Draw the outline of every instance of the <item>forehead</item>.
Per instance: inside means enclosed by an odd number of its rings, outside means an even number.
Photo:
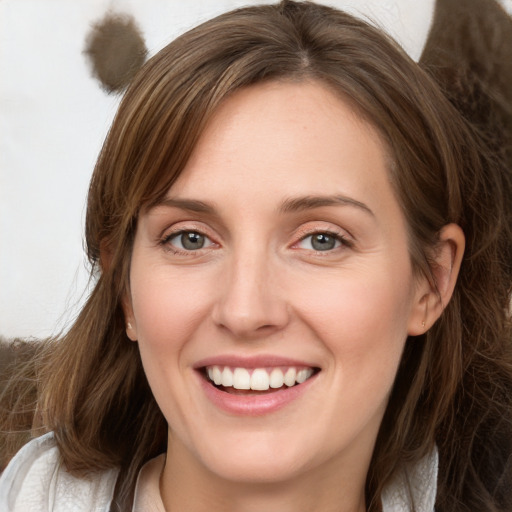
[[[340,187],[345,192],[360,193],[388,185],[388,151],[376,129],[348,103],[319,81],[302,82],[273,82],[255,85],[238,91],[222,103],[203,132],[184,170],[170,191],[172,195],[203,191],[220,192],[238,180],[238,186],[261,192],[275,188],[290,194],[325,193],[329,187]]]
[[[389,179],[389,161],[385,147],[376,129],[328,88],[317,82],[293,83],[273,82],[241,90],[226,100],[215,113],[200,138],[186,166],[163,200],[140,219],[143,226],[166,224],[167,218],[212,223],[222,231],[249,240],[262,240],[266,236],[308,221],[330,221],[350,231],[362,234],[376,245],[377,240],[384,241],[381,247],[393,245],[402,248],[407,246],[407,223]]]

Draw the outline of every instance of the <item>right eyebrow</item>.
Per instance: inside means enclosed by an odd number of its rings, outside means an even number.
[[[210,204],[202,201],[184,198],[182,199],[166,197],[161,201],[157,202],[151,209],[156,208],[161,206],[170,207],[176,208],[189,211],[200,213],[215,214],[215,208]]]

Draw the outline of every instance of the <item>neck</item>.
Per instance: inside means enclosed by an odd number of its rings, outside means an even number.
[[[353,466],[346,465],[347,471],[341,470],[337,461],[330,461],[318,467],[280,481],[250,482],[228,480],[212,472],[187,452],[186,448],[174,442],[167,454],[167,459],[160,483],[162,500],[167,511],[208,512],[221,510],[225,512],[289,512],[366,512],[364,489],[367,467],[358,474]]]

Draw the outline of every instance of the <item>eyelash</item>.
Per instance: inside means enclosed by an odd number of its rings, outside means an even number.
[[[159,240],[159,244],[168,251],[176,255],[180,255],[187,256],[196,255],[201,251],[217,244],[207,235],[203,231],[196,229],[182,229],[168,234],[164,236]],[[309,238],[320,235],[324,235],[333,238],[339,245],[330,249],[325,250],[305,249],[303,250],[310,250],[317,255],[328,254],[342,247],[352,248],[355,243],[339,232],[328,230],[323,230],[319,229],[309,231],[302,233],[300,239],[292,245],[292,248],[299,248],[297,246]],[[185,234],[198,234],[210,242],[206,247],[202,247],[196,250],[192,249],[187,250],[177,247],[170,243],[173,240]]]
[[[329,254],[336,250],[344,247],[347,248],[352,248],[354,245],[353,241],[341,233],[336,231],[318,229],[303,233],[298,241],[293,244],[294,248],[309,238],[320,235],[324,235],[333,238],[335,242],[339,242],[339,246],[324,251],[312,249],[304,249],[307,250],[311,250],[318,255],[322,255],[322,253]]]
[[[190,256],[191,255],[196,254],[200,251],[214,245],[216,245],[209,236],[204,233],[200,230],[196,229],[180,229],[182,230],[175,231],[166,235],[159,240],[159,244],[167,250],[176,255]],[[174,239],[184,235],[185,234],[195,234],[199,235],[203,237],[210,242],[206,247],[202,247],[196,250],[192,250],[182,249],[173,245],[169,242]]]

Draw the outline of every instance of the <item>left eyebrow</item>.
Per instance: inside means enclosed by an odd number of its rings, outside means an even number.
[[[340,195],[330,195],[328,196],[306,196],[286,199],[281,205],[279,209],[280,213],[287,213],[296,212],[327,206],[350,206],[358,208],[374,217],[375,215],[373,211],[365,204],[352,198]]]

